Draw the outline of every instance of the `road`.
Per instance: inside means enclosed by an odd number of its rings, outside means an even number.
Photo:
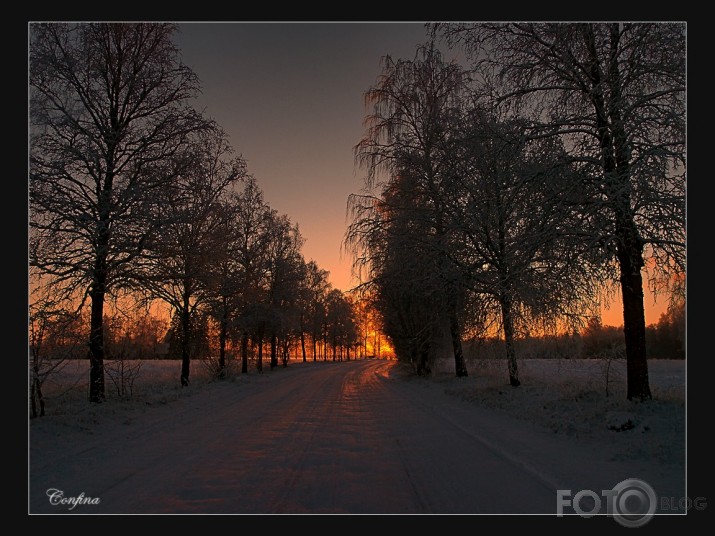
[[[217,382],[197,394],[137,414],[122,424],[109,427],[89,427],[81,434],[39,434],[31,438],[29,510],[33,514],[151,514],[474,514],[555,513],[556,491],[561,485],[574,489],[609,489],[621,479],[631,476],[626,468],[609,463],[606,473],[587,453],[573,453],[568,464],[563,457],[570,445],[534,428],[512,422],[449,397],[420,380],[395,376],[393,362],[371,360],[336,363],[316,363],[267,371],[250,382]],[[88,504],[61,503],[63,498],[84,497]],[[57,490],[51,502],[47,490]]]

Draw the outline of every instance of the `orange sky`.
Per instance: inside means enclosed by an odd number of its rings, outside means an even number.
[[[666,312],[668,307],[668,298],[665,296],[658,296],[655,302],[652,294],[645,289],[645,296],[644,301],[646,325],[657,323],[662,313]],[[615,297],[607,309],[604,305],[602,309],[602,324],[605,325],[619,326],[623,325],[623,317],[622,302],[620,295]]]

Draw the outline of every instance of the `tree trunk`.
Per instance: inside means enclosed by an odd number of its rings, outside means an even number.
[[[617,181],[619,185],[617,200],[616,220],[617,254],[619,262],[624,324],[624,332],[627,361],[627,399],[647,400],[652,398],[649,384],[646,345],[643,284],[641,270],[644,266],[643,255],[643,242],[639,234],[631,206],[630,149],[621,114],[621,79],[617,53],[620,32],[617,24],[611,24],[611,35],[612,53],[609,59],[609,76],[612,86],[611,105],[609,109],[609,117],[612,125]]]
[[[277,356],[277,336],[274,334],[272,334],[271,339],[271,345],[270,368],[271,370],[276,367],[278,363]]]
[[[645,400],[651,398],[648,375],[645,335],[645,321],[641,269],[643,265],[642,249],[643,243],[639,235],[631,206],[631,189],[629,164],[630,154],[627,137],[622,123],[621,112],[620,74],[618,64],[617,48],[618,32],[617,25],[611,26],[612,54],[608,60],[610,100],[607,108],[603,90],[603,74],[595,45],[595,39],[591,26],[584,25],[584,34],[590,57],[590,76],[593,89],[590,94],[596,117],[597,135],[600,145],[605,184],[608,201],[615,214],[616,253],[620,271],[620,280],[624,314],[624,332],[627,366],[627,398]]]
[[[262,365],[263,343],[263,331],[261,328],[258,332],[258,338],[257,342],[258,346],[257,368],[257,372],[262,373],[263,366]]]
[[[288,338],[286,338],[284,343],[282,345],[282,366],[287,368],[288,358],[289,360],[290,344]]]
[[[31,397],[30,395],[31,407],[30,418],[36,418],[38,415],[36,397],[36,387],[34,377],[31,383]]]
[[[36,364],[33,367],[32,389],[31,396],[31,416],[35,419],[38,415],[38,411],[37,407],[39,403],[39,416],[45,416],[45,404],[42,392],[42,384],[39,377],[39,370]]]
[[[227,300],[225,296],[223,299],[223,309],[224,313],[222,316],[220,324],[219,341],[220,345],[219,362],[219,378],[225,378],[226,374],[226,366],[225,353],[228,324],[228,321],[226,313],[227,307]]]
[[[89,401],[95,403],[100,403],[105,400],[104,357],[103,309],[105,293],[105,271],[99,268],[95,268],[95,281],[90,291],[91,301],[91,320],[89,349],[90,371]],[[105,264],[98,260],[97,266]]]
[[[305,334],[303,330],[301,330],[301,336],[300,334],[301,344],[302,356],[302,360],[305,364],[306,360],[306,355],[305,338]]]
[[[423,344],[419,352],[418,371],[418,375],[429,375],[431,372],[431,368],[429,364],[429,345]]]
[[[462,347],[461,338],[461,332],[456,307],[452,298],[449,305],[450,310],[449,314],[450,334],[451,338],[455,363],[455,369],[456,377],[467,377],[468,373]]]
[[[180,380],[181,386],[185,387],[189,385],[190,365],[190,350],[191,338],[190,325],[191,323],[188,296],[184,296],[184,306],[181,312],[182,339],[181,346],[182,363]]]
[[[248,373],[248,331],[243,331],[242,335],[241,344],[241,348],[242,364],[241,373],[244,374]]]
[[[348,345],[346,348],[346,360],[349,361],[350,361],[350,348]]]
[[[507,291],[502,291],[500,295],[500,303],[502,311],[502,316],[506,353],[508,365],[509,381],[511,386],[516,387],[520,385],[520,381],[518,375],[518,369],[514,344],[514,335],[513,318],[511,300]]]
[[[652,398],[649,383],[646,344],[643,285],[641,272],[642,260],[642,255],[632,248],[629,252],[625,246],[619,254],[620,279],[623,305],[624,331],[627,362],[627,399],[647,400]]]
[[[315,362],[317,358],[317,343],[316,338],[314,335],[312,338],[312,353],[313,361]]]

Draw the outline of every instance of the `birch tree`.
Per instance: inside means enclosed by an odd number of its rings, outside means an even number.
[[[431,373],[436,346],[442,335],[447,321],[445,291],[440,266],[442,251],[433,244],[433,228],[429,218],[425,219],[420,205],[424,200],[414,182],[415,178],[407,174],[395,176],[384,188],[379,199],[365,195],[351,197],[352,222],[346,233],[346,244],[354,251],[356,270],[366,270],[362,289],[372,295],[375,308],[379,311],[384,332],[390,338],[398,358],[411,364],[419,376]]]
[[[686,40],[684,23],[612,23],[552,23],[436,24],[433,33],[464,47],[491,102],[515,115],[531,119],[534,135],[562,137],[573,161],[581,165],[585,179],[580,185],[591,194],[582,208],[591,213],[594,206],[606,216],[586,239],[602,252],[601,277],[617,283],[621,290],[627,363],[627,399],[651,399],[646,356],[643,278],[644,268],[652,284],[673,280],[672,275],[685,272],[685,142]]]
[[[459,281],[455,278],[446,253],[451,234],[444,219],[444,209],[441,193],[445,166],[450,157],[449,150],[450,141],[449,117],[458,107],[465,80],[463,70],[455,63],[445,62],[437,49],[429,44],[418,48],[414,60],[394,60],[389,56],[384,57],[382,73],[375,84],[364,95],[370,111],[366,119],[366,134],[355,148],[356,160],[367,171],[366,188],[373,187],[384,172],[388,182],[399,175],[409,175],[415,196],[422,198],[420,218],[431,223],[427,233],[432,237],[430,243],[437,253],[433,270],[442,278],[441,285],[446,301],[446,310],[453,347],[456,376],[467,376],[467,371],[461,344],[461,328],[458,315]]]
[[[354,309],[351,302],[343,292],[337,289],[331,289],[326,297],[326,329],[327,339],[331,347],[333,362],[337,359],[342,360],[343,349],[347,350],[347,358],[349,361],[349,348],[355,345],[358,338],[357,330],[354,318]]]
[[[444,190],[447,218],[458,237],[451,249],[451,256],[471,291],[479,295],[482,316],[498,319],[504,338],[510,385],[520,385],[514,340],[520,330],[524,332],[537,322],[554,323],[565,320],[577,325],[583,313],[595,308],[588,300],[594,285],[587,262],[590,247],[582,239],[582,219],[574,215],[571,208],[582,200],[582,193],[575,178],[576,172],[568,162],[559,139],[551,137],[531,139],[522,121],[513,119],[502,121],[484,111],[473,109],[466,112],[456,135],[459,139],[452,162],[453,170]]]

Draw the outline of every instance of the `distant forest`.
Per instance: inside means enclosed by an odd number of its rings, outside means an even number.
[[[105,339],[107,360],[147,359],[181,359],[179,326],[171,325],[151,315],[140,315],[133,318],[114,316],[105,319]],[[598,318],[594,318],[580,331],[550,335],[520,337],[516,343],[520,358],[572,359],[593,358],[624,359],[623,327],[603,326]],[[647,326],[647,346],[649,359],[685,359],[685,309],[682,303],[662,314],[658,322]],[[388,347],[377,348],[374,341],[375,334],[369,323],[357,331],[363,334],[357,338],[352,354],[328,336],[316,336],[314,345],[312,335],[307,336],[307,356],[309,360],[342,360],[375,356],[391,358],[395,356]],[[68,323],[59,323],[52,327],[48,326],[44,336],[44,354],[48,360],[86,359],[84,328],[85,322],[79,317]],[[499,337],[476,337],[465,340],[465,353],[468,359],[504,359],[503,343]],[[198,323],[193,339],[192,355],[196,359],[210,359],[218,354],[217,337],[212,336],[212,328],[208,317]],[[282,356],[287,360],[302,360],[300,336],[289,339]],[[229,349],[230,359],[240,358],[240,345]],[[257,348],[253,344],[248,351],[252,361],[257,358]],[[327,326],[318,333],[338,333]]]

